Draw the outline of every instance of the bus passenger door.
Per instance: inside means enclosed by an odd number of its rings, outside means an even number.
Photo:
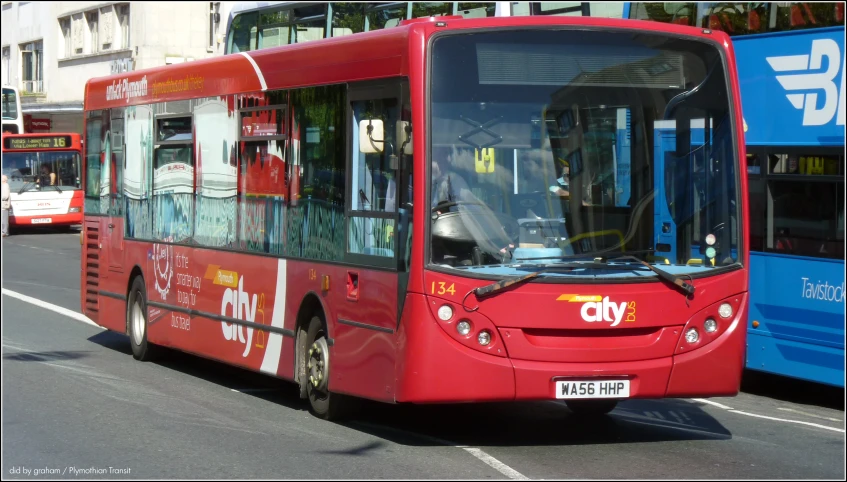
[[[408,174],[411,170],[411,118],[404,113],[403,93],[408,88],[395,80],[352,87],[348,90],[349,153],[346,183],[346,236],[345,261],[357,267],[347,270],[346,298],[337,311],[340,322],[334,348],[337,357],[346,357],[350,366],[357,366],[335,385],[341,391],[388,401],[394,400],[396,355],[396,335],[399,329],[399,319],[405,294],[409,224]]]

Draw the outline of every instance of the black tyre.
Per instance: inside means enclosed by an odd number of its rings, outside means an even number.
[[[349,414],[349,398],[342,395],[329,393],[328,385],[330,362],[330,356],[328,348],[327,338],[322,319],[318,316],[313,316],[309,324],[306,337],[306,343],[304,353],[305,367],[305,380],[300,381],[305,384],[311,410],[314,415],[325,420],[338,420]]]
[[[611,412],[616,406],[618,402],[617,400],[570,400],[566,402],[567,406],[575,415],[596,416],[605,415]]]
[[[146,291],[142,276],[137,276],[133,281],[128,298],[127,311],[127,323],[131,346],[134,358],[141,361],[149,361],[155,358],[157,351],[155,346],[148,342],[147,335],[147,318]]]

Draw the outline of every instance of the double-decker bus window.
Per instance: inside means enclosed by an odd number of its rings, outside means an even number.
[[[259,49],[272,47],[289,44],[290,39],[290,11],[285,9],[280,9],[258,15],[259,17],[258,38],[257,43]]]
[[[325,38],[326,28],[326,18],[327,4],[317,4],[293,9],[291,14],[294,21],[291,32],[292,36],[291,43],[300,43]]]
[[[583,2],[531,2],[531,10],[533,15],[546,15],[569,16],[583,16]]]
[[[764,157],[767,169],[762,179],[751,180],[750,186],[751,238],[751,251],[771,251],[794,255],[821,258],[843,258],[844,156],[805,154],[795,148],[790,154],[761,150],[755,154]],[[756,227],[759,222],[763,223],[763,227]]]
[[[770,21],[769,12],[769,3],[757,2],[753,3],[725,3],[703,4],[702,19],[701,27],[724,31],[730,35],[752,34],[766,32]]]
[[[234,53],[250,51],[257,49],[258,25],[257,27],[258,13],[254,12],[250,12],[237,15],[233,19],[227,37],[227,53]]]
[[[796,255],[823,258],[843,258],[844,248],[843,213],[844,209],[844,182],[817,183],[786,181],[768,181],[768,190],[767,247],[777,252]],[[840,216],[842,220],[840,227],[838,220]]]
[[[458,7],[457,14],[465,18],[476,18],[491,17],[495,16],[496,6],[496,2],[463,3],[459,2]]]
[[[177,117],[166,117],[155,119],[158,142],[154,150],[152,184],[153,182],[153,237],[158,240],[181,243],[192,239],[194,223],[194,161],[191,130],[192,120],[188,115]]]
[[[452,2],[411,2],[412,18],[419,18],[433,16],[442,16],[451,15],[453,6]]]
[[[844,25],[844,3],[785,2],[713,3],[677,3],[633,2],[630,6],[629,18],[652,20],[700,27],[723,31],[732,36],[782,31],[820,28]]]
[[[775,9],[773,29],[780,30],[795,30],[835,26],[844,25],[844,2],[831,3],[815,2],[778,2],[770,5]]]
[[[330,6],[332,14],[332,29],[331,36],[338,37],[363,32],[365,27],[365,5],[361,3],[332,3]]]
[[[644,20],[650,20],[667,23],[671,23],[688,26],[697,26],[697,3],[649,2],[632,3],[630,18]]]
[[[766,194],[767,180],[758,178],[748,178],[749,215],[750,237],[750,251],[765,251],[766,214],[767,210]]]
[[[153,112],[150,106],[144,105],[126,107],[125,112],[125,144],[126,148],[123,187],[126,206],[125,215],[125,238],[152,239],[152,230],[150,206],[151,196],[151,179],[152,173],[154,136],[153,121]]]
[[[238,172],[235,160],[237,146],[238,120],[237,114],[229,108],[232,97],[212,97],[199,100],[193,111],[196,137],[196,175],[195,222],[194,241],[200,246],[234,247],[236,238],[236,213]]]
[[[381,8],[369,8],[366,14],[367,26],[367,30],[375,30],[397,26],[403,20],[407,18],[408,7],[406,3],[395,3]]]

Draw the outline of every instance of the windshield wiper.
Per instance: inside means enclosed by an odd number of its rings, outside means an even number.
[[[681,291],[687,297],[693,296],[695,289],[694,285],[684,281],[679,277],[669,273],[633,256],[622,256],[610,259],[607,261],[614,261],[631,260],[644,266],[656,273],[659,278],[671,283]]]
[[[18,194],[21,194],[29,189],[31,186],[37,184],[33,181],[26,181],[25,183],[18,192]]]
[[[633,266],[626,264],[617,265],[608,263],[609,261],[628,260],[633,260],[643,265],[657,274],[660,279],[671,283],[688,297],[694,294],[695,288],[692,284],[687,283],[680,278],[657,268],[633,256],[622,256],[605,260],[600,257],[595,257],[593,262],[579,263],[569,263],[553,265],[542,268],[526,275],[505,279],[473,290],[478,298],[488,296],[520,283],[528,281],[545,272],[559,270],[570,271],[577,269],[620,270],[631,271]],[[588,255],[573,255],[571,256],[555,257],[551,259],[573,259],[581,257],[588,257]]]
[[[581,262],[554,264],[546,266],[526,275],[505,279],[473,290],[478,298],[491,295],[516,284],[522,283],[536,277],[540,274],[551,271],[572,271],[576,269],[618,270],[625,271],[632,271],[632,265],[620,265],[608,264],[604,262],[599,262],[600,258],[595,258],[595,261],[589,262]]]

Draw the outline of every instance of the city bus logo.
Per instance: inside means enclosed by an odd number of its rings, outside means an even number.
[[[786,97],[795,108],[803,111],[803,126],[819,126],[829,124],[835,115],[837,125],[845,125],[845,76],[841,74],[840,89],[834,81],[842,67],[842,55],[838,44],[833,39],[817,39],[812,42],[810,55],[798,55],[766,57],[767,62],[776,73],[793,73],[786,75],[777,75],[776,79],[787,92]],[[823,92],[823,106],[818,110],[818,95]],[[821,70],[826,64],[826,71]]]
[[[612,327],[618,326],[622,321],[629,322],[636,322],[636,302],[612,302],[608,296],[595,295],[561,294],[556,301],[566,301],[572,303],[583,303],[581,307],[580,312],[582,319],[587,322],[610,322]]]

